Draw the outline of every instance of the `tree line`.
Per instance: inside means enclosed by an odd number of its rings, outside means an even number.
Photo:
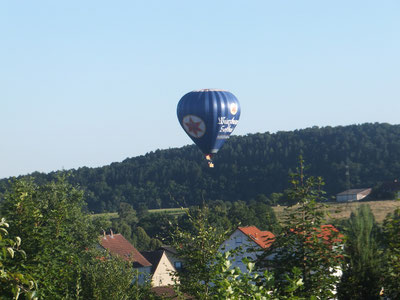
[[[63,177],[45,184],[38,184],[28,178],[15,180],[2,197],[0,208],[0,296],[7,299],[163,299],[151,292],[150,284],[138,285],[135,281],[138,275],[130,263],[115,257],[108,256],[97,248],[102,231],[111,227],[130,236],[135,246],[147,250],[156,246],[158,238],[175,247],[179,256],[185,261],[183,269],[177,273],[180,279],[174,287],[177,295],[183,299],[190,295],[196,299],[377,299],[384,295],[396,300],[400,296],[400,209],[389,215],[381,226],[377,224],[369,207],[364,204],[338,229],[326,223],[324,204],[323,180],[319,177],[306,177],[303,161],[300,165],[291,176],[286,194],[294,205],[285,208],[285,221],[279,225],[274,217],[273,212],[262,197],[251,201],[247,204],[239,201],[234,203],[218,201],[191,207],[186,214],[176,218],[165,215],[151,215],[144,209],[137,211],[128,204],[121,204],[117,219],[109,221],[102,218],[95,218],[85,210],[84,192],[71,184]],[[231,267],[231,262],[236,257],[234,252],[219,253],[219,247],[237,225],[254,225],[252,218],[261,229],[273,231],[275,240],[256,261],[243,260],[249,272],[243,274],[240,269]],[[145,244],[141,244],[146,230],[158,233]],[[138,226],[143,229],[143,236],[139,236]],[[342,276],[334,275],[339,269],[343,272]]]
[[[323,200],[326,194],[323,190],[324,182],[322,177],[305,176],[303,162],[300,160],[300,167],[291,175],[290,186],[287,192],[294,205],[285,208],[285,218],[271,245],[254,261],[243,258],[243,262],[247,267],[246,274],[238,268],[232,268],[232,260],[236,260],[242,249],[221,253],[220,245],[231,231],[221,232],[212,222],[212,208],[205,206],[189,211],[190,230],[178,226],[172,236],[177,251],[188,263],[181,273],[180,290],[195,296],[195,299],[350,299],[358,300],[398,299],[400,295],[400,209],[388,215],[382,225],[376,223],[370,207],[366,204],[362,205],[338,228],[327,223]]]
[[[96,213],[117,211],[122,203],[127,203],[137,210],[141,207],[154,208],[187,207],[210,201],[220,200],[226,202],[243,201],[248,204],[252,199],[263,196],[269,199],[271,204],[287,204],[288,198],[273,193],[281,193],[288,188],[287,177],[295,168],[300,153],[310,166],[308,171],[313,174],[320,174],[326,181],[327,199],[348,188],[358,188],[371,187],[397,179],[400,172],[400,125],[373,123],[366,124],[334,127],[316,127],[286,132],[249,134],[245,136],[233,136],[215,157],[215,167],[212,169],[207,166],[200,151],[194,146],[187,146],[180,148],[154,151],[145,155],[131,158],[99,168],[84,167],[74,170],[53,172],[48,174],[38,173],[29,174],[40,184],[49,182],[61,174],[69,173],[68,181],[74,185],[78,185],[85,191],[85,199],[88,205],[88,210]],[[4,193],[9,179],[2,179],[0,183],[0,193]],[[374,195],[378,197],[393,197],[393,194],[382,191]]]

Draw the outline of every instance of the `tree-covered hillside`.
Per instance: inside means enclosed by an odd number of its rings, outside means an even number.
[[[232,137],[215,157],[215,168],[209,169],[199,150],[194,146],[186,146],[178,149],[158,150],[139,157],[129,158],[121,162],[98,168],[83,167],[76,170],[65,171],[71,173],[70,181],[81,186],[86,192],[86,198],[90,210],[95,212],[114,211],[118,209],[120,202],[131,203],[136,209],[143,205],[149,208],[172,207],[193,205],[209,200],[219,200],[229,201],[242,200],[247,202],[262,194],[269,197],[271,193],[282,192],[287,188],[289,175],[298,166],[298,158],[301,153],[309,167],[308,174],[323,177],[326,184],[324,188],[331,196],[349,187],[354,188],[371,187],[379,182],[390,181],[400,176],[400,125],[378,124],[368,124],[320,128],[316,127],[286,132],[252,134]],[[45,182],[54,177],[56,173],[44,174],[34,172],[33,176],[40,182]],[[1,180],[0,185],[2,191],[7,184],[7,180]],[[349,176],[345,176],[348,169]]]

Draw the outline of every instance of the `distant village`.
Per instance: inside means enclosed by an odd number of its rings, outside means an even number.
[[[179,271],[185,266],[185,261],[181,259],[173,247],[165,245],[154,251],[145,251],[139,252],[122,234],[114,234],[111,230],[109,234],[104,233],[100,240],[100,245],[104,251],[110,255],[118,256],[131,263],[138,272],[138,282],[142,284],[149,280],[154,293],[160,296],[174,297],[175,294],[173,286],[175,283],[179,283]],[[243,274],[248,272],[246,265],[242,262],[244,257],[252,261],[256,261],[258,256],[271,246],[275,239],[275,235],[269,231],[262,231],[255,226],[247,226],[245,227],[238,227],[232,233],[220,246],[218,251],[222,253],[229,251],[241,249],[232,257],[231,264],[231,268],[239,268]],[[322,225],[319,232],[323,239],[330,240],[331,233],[338,230],[332,225]],[[336,276],[341,277],[342,271],[339,267],[336,271]],[[273,261],[273,255],[267,258]]]
[[[150,278],[152,289],[155,293],[161,296],[170,296],[175,294],[172,286],[180,279],[175,276],[184,265],[186,263],[180,259],[176,251],[173,247],[165,245],[154,251],[145,251],[139,252],[122,234],[114,234],[112,231],[108,234],[105,233],[100,239],[100,246],[111,255],[119,256],[125,260],[133,263],[133,267],[138,270],[139,278],[139,282],[143,283]],[[247,226],[245,227],[239,227],[230,235],[228,239],[221,244],[219,251],[223,252],[239,248],[240,247],[241,251],[232,262],[232,267],[239,267],[243,273],[248,271],[242,261],[242,257],[246,257],[255,260],[259,254],[273,243],[274,237],[274,233],[267,231],[260,231],[256,226]]]
[[[137,270],[139,275],[138,282],[140,283],[151,282],[152,289],[155,294],[162,296],[168,296],[173,298],[175,294],[173,288],[174,284],[179,283],[179,271],[185,266],[185,261],[180,258],[176,250],[172,246],[164,245],[153,251],[139,251],[121,234],[116,234],[111,231],[108,233],[104,232],[99,244],[104,251],[110,255],[118,256],[129,262],[133,263],[133,267]],[[223,253],[227,251],[231,251],[240,248],[240,252],[232,258],[231,267],[240,269],[243,274],[247,272],[246,266],[242,261],[243,258],[248,258],[254,261],[274,242],[275,236],[271,231],[262,231],[255,226],[248,226],[242,227],[238,226],[230,235],[219,247],[219,252]],[[336,196],[336,202],[340,203],[351,202],[364,201],[368,199],[372,192],[372,188],[359,188],[357,189],[349,189],[339,193]],[[395,193],[396,197],[400,197],[400,182],[395,181],[384,183],[382,188],[387,192]],[[338,231],[333,225],[321,225],[321,233],[327,239],[332,231]],[[336,270],[336,276],[342,276],[342,269]],[[272,256],[267,259],[273,259]]]

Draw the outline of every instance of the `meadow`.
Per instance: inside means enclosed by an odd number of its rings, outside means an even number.
[[[395,209],[400,208],[400,200],[382,200],[380,201],[362,201],[342,203],[336,202],[332,202],[326,203],[327,207],[325,209],[328,215],[328,220],[343,219],[349,218],[351,213],[356,211],[359,206],[363,204],[368,204],[371,208],[377,222],[382,223],[388,213],[392,213]],[[282,219],[284,212],[285,206],[275,206],[273,208],[276,215],[279,220],[283,220]]]

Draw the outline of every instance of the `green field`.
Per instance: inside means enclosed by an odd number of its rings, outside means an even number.
[[[94,218],[103,217],[110,220],[113,219],[114,219],[118,217],[118,213],[116,212],[112,213],[104,213],[92,214],[91,217]]]
[[[187,208],[167,208],[165,209],[149,209],[148,212],[152,214],[155,213],[164,213],[169,215],[178,216],[184,214],[187,210]],[[92,217],[95,218],[99,217],[103,217],[110,220],[118,217],[118,213],[116,212],[112,212],[114,213],[105,213],[93,214]]]
[[[165,213],[169,215],[173,215],[176,216],[181,215],[187,212],[188,209],[186,208],[167,208],[165,209],[148,209],[149,213]]]

